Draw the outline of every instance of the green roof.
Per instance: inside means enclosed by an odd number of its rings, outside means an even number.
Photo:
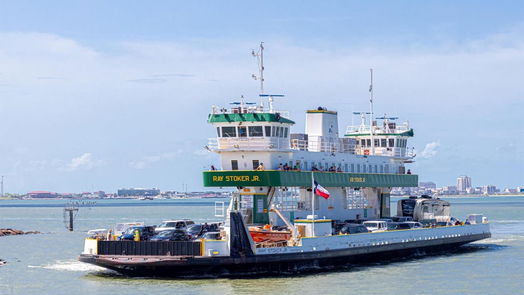
[[[218,123],[241,122],[277,122],[281,123],[294,124],[295,122],[291,120],[285,118],[273,113],[245,113],[239,114],[235,113],[233,114],[210,114],[208,118],[208,123]]]
[[[413,129],[410,129],[410,130],[400,133],[375,133],[372,135],[381,136],[403,136],[412,137],[414,136],[414,132]],[[371,135],[368,133],[352,133],[348,134],[343,135],[347,137],[361,136],[364,136]]]
[[[311,171],[286,171],[268,170],[264,171],[240,170],[227,170],[225,171],[209,171],[203,172],[203,178],[204,186],[209,187],[233,187],[256,186],[268,186],[311,187]],[[324,187],[414,187],[418,186],[418,176],[413,174],[398,174],[356,173],[320,172],[314,172],[314,179]]]

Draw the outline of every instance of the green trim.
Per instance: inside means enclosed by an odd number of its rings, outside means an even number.
[[[413,129],[410,129],[410,130],[400,133],[375,133],[372,135],[377,136],[403,136],[412,137],[414,136],[414,132]],[[345,134],[344,136],[348,137],[363,136],[368,136],[371,134],[367,133],[360,133],[356,134]]]
[[[277,122],[281,123],[294,124],[295,122],[286,118],[279,116],[277,118],[277,114],[271,113],[244,113],[242,114],[209,114],[208,119],[208,123],[219,123],[242,122]]]
[[[203,172],[203,178],[204,186],[209,187],[242,187],[259,186],[294,187],[312,187],[311,171],[283,171],[271,170],[263,171],[241,170],[230,170],[228,171],[207,171]],[[387,174],[353,173],[320,172],[314,172],[314,179],[324,187],[418,187],[418,176],[409,174]]]
[[[337,113],[336,111],[322,110],[307,110],[307,113],[325,113],[332,114],[336,115]]]
[[[296,219],[295,218],[294,223],[331,223],[332,220],[330,219],[317,219],[313,220],[301,219]]]

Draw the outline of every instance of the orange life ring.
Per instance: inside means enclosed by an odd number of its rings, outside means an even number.
[[[364,155],[369,155],[370,151],[369,153],[369,150],[364,150]]]

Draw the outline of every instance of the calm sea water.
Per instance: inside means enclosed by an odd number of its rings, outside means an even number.
[[[524,294],[524,197],[486,197],[481,198],[450,198],[453,215],[462,219],[469,213],[483,213],[489,217],[493,238],[463,247],[461,253],[408,259],[350,268],[344,271],[321,273],[312,275],[270,278],[198,280],[173,280],[142,278],[127,278],[97,267],[77,262],[76,258],[83,248],[83,239],[88,229],[107,227],[117,222],[134,221],[143,221],[149,224],[158,224],[161,220],[184,217],[203,222],[215,220],[213,200],[133,201],[97,201],[97,207],[81,208],[76,220],[77,231],[69,232],[65,229],[62,212],[64,201],[0,201],[0,228],[10,227],[25,230],[37,230],[45,233],[38,235],[0,237],[0,257],[9,263],[0,267],[0,294],[152,294],[374,294]]]

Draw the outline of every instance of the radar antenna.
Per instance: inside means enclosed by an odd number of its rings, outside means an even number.
[[[264,51],[264,45],[263,47],[264,42],[261,42],[258,51],[252,50],[252,56],[257,58],[258,68],[259,72],[258,76],[254,74],[252,74],[252,78],[255,80],[259,80],[260,82],[260,92],[259,97],[267,97],[268,99],[269,110],[270,114],[275,112],[273,104],[275,96],[276,97],[284,97],[284,95],[278,94],[265,94],[264,91],[264,69],[265,71],[264,62],[264,57],[263,53]]]
[[[256,58],[257,58],[258,68],[259,72],[258,76],[254,74],[252,74],[252,78],[255,80],[259,80],[260,82],[260,93],[263,94],[264,92],[264,58],[263,53],[264,49],[263,44],[265,42],[260,42],[260,45],[258,51],[252,50],[252,56]]]

